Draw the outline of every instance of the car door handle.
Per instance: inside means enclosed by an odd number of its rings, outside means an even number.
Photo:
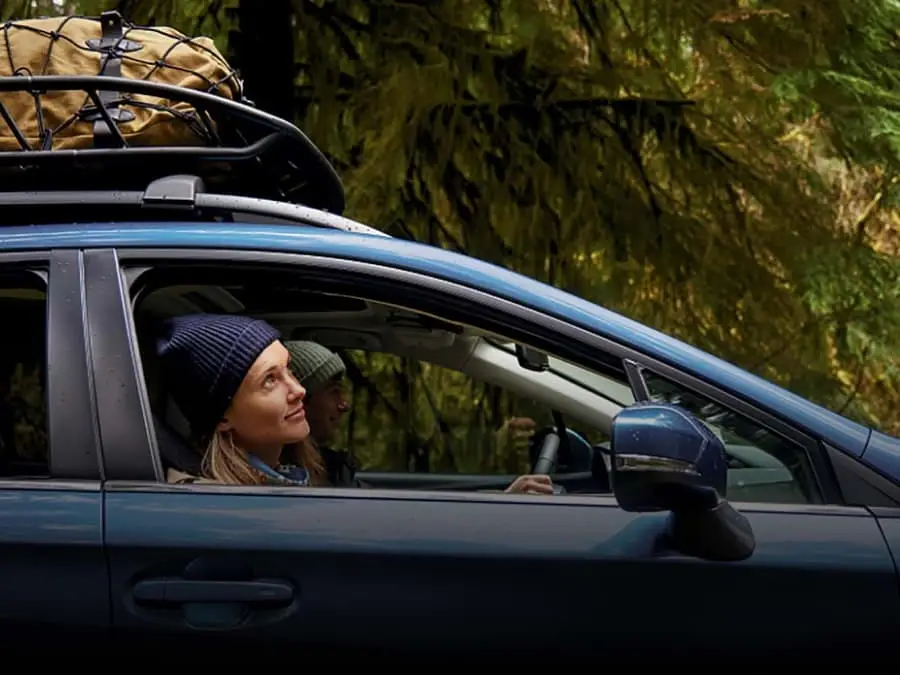
[[[294,587],[288,583],[277,580],[233,581],[189,580],[177,577],[165,577],[140,581],[133,588],[133,598],[137,604],[166,605],[197,603],[238,603],[254,605],[266,605],[272,607],[286,606],[294,600]]]

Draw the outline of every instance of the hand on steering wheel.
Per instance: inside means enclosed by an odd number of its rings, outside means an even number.
[[[551,479],[548,475],[524,475],[517,478],[505,491],[509,493],[544,494],[554,494],[554,486]]]
[[[554,430],[544,435],[538,457],[534,464],[531,474],[520,476],[509,485],[505,492],[512,493],[541,494],[561,494],[566,491],[561,486],[555,485],[550,477],[557,465],[560,442],[560,437]],[[535,428],[535,422],[529,418],[510,418],[504,424],[499,431],[503,438],[514,443],[527,445],[534,440]]]
[[[535,478],[540,477],[546,477],[546,483],[550,488],[552,494],[563,494],[565,491],[561,485],[554,485],[550,477],[556,469],[561,441],[559,434],[555,431],[550,431],[545,435],[541,445],[538,456],[533,468],[533,474]]]

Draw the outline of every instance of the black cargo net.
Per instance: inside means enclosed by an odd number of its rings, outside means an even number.
[[[128,78],[148,82],[159,80],[161,70],[176,71],[196,78],[191,88],[210,94],[218,94],[237,101],[243,101],[242,87],[236,71],[217,53],[192,37],[150,26],[135,25],[116,17],[92,17],[73,15],[61,19],[55,31],[44,30],[35,26],[33,21],[6,21],[0,29],[1,58],[7,61],[9,71],[13,76],[30,77],[73,75],[121,77],[123,62],[141,66],[147,70],[140,78]],[[197,105],[186,111],[184,101],[177,101],[183,109],[175,109],[160,97],[157,102],[136,99],[132,94],[105,90],[86,90],[81,105],[75,106],[70,115],[50,128],[47,123],[43,98],[46,92],[39,86],[28,92],[34,98],[34,121],[38,127],[39,147],[32,147],[9,109],[0,101],[0,116],[23,151],[51,149],[54,139],[80,120],[93,121],[96,145],[128,147],[128,143],[118,128],[118,124],[134,120],[136,115],[128,109],[140,109],[157,111],[184,125],[205,145],[218,145],[219,138],[208,112]],[[100,68],[95,72],[53,72],[54,47],[65,42],[66,49],[100,55]],[[217,64],[225,74],[215,81],[198,71],[189,69],[168,59],[179,46],[189,46]],[[16,31],[24,31],[47,43],[39,69],[34,63],[22,64],[13,49],[11,38]],[[102,24],[102,37],[84,42],[67,33],[66,29],[75,19],[93,21]],[[159,35],[170,43],[158,57],[151,60],[140,56],[142,45],[135,31]],[[154,98],[151,94],[141,91],[142,98]],[[222,88],[226,86],[229,92],[223,94]],[[103,143],[100,136],[110,139]]]

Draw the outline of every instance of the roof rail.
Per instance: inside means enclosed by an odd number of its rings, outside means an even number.
[[[251,104],[187,88],[142,80],[105,76],[22,76],[0,77],[0,125],[7,125],[20,146],[19,150],[0,153],[0,191],[22,190],[32,192],[32,199],[44,199],[46,191],[75,188],[88,191],[143,189],[150,181],[170,175],[174,169],[194,174],[224,193],[286,201],[341,215],[345,206],[344,188],[334,167],[305,134],[288,122],[255,108]],[[31,147],[2,101],[6,91],[31,94],[42,107],[41,97],[59,91],[83,91],[112,131],[112,147],[85,149],[51,149]],[[120,106],[135,102],[129,95],[141,95],[188,103],[197,111],[208,146],[130,146],[101,102],[100,92],[108,92]]]
[[[217,222],[221,223],[236,222],[263,224],[299,224],[339,230],[354,233],[390,237],[386,233],[341,216],[298,204],[245,196],[207,192],[203,179],[197,175],[177,174],[153,180],[144,190],[129,191],[105,190],[61,190],[37,192],[31,191],[0,191],[0,223],[11,225],[25,225],[87,222],[91,223],[133,221],[140,222],[177,221]]]

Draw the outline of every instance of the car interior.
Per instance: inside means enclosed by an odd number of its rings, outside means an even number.
[[[393,305],[344,296],[296,289],[214,284],[177,284],[146,288],[135,298],[134,309],[139,345],[163,468],[171,467],[198,475],[200,455],[190,443],[186,422],[162,384],[155,366],[154,329],[171,316],[201,312],[245,314],[266,320],[281,331],[286,340],[313,340],[339,353],[349,350],[394,355],[440,366],[529,398],[546,407],[554,424],[538,429],[528,449],[532,468],[550,431],[562,429],[559,457],[552,477],[565,493],[609,494],[610,451],[607,442],[590,443],[586,438],[608,435],[615,414],[635,401],[627,381],[589,370],[551,355],[538,355],[545,360],[538,368],[523,356],[523,347],[499,336]],[[791,471],[769,454],[735,439],[724,439],[729,453],[729,498],[755,500],[776,498],[790,502],[799,501]],[[516,474],[488,475],[402,471],[375,471],[363,465],[358,476],[373,487],[438,490],[500,490],[510,483]]]
[[[7,330],[0,356],[0,477],[45,477],[49,473],[45,410],[46,374],[46,320],[47,302],[43,279],[33,271],[0,275],[0,311],[4,317],[15,317],[15,330]]]
[[[507,389],[562,413],[570,426],[587,428],[607,434],[614,414],[634,400],[629,385],[550,356],[548,368],[538,371],[521,367],[514,344],[493,335],[393,306],[347,297],[308,292],[292,291],[255,297],[245,286],[230,288],[208,285],[172,285],[142,294],[135,303],[135,319],[143,368],[163,466],[196,471],[199,459],[189,442],[188,425],[163,386],[155,366],[154,329],[171,316],[201,312],[244,313],[270,322],[289,340],[313,340],[335,351],[354,350],[394,355],[436,365],[471,376],[476,380]],[[430,489],[492,489],[509,484],[508,476],[480,476],[454,475],[434,476],[386,475],[362,470],[367,484]],[[569,480],[580,491],[594,482],[592,491],[608,493],[607,458],[593,467],[593,454],[582,450],[577,462],[566,463]]]

